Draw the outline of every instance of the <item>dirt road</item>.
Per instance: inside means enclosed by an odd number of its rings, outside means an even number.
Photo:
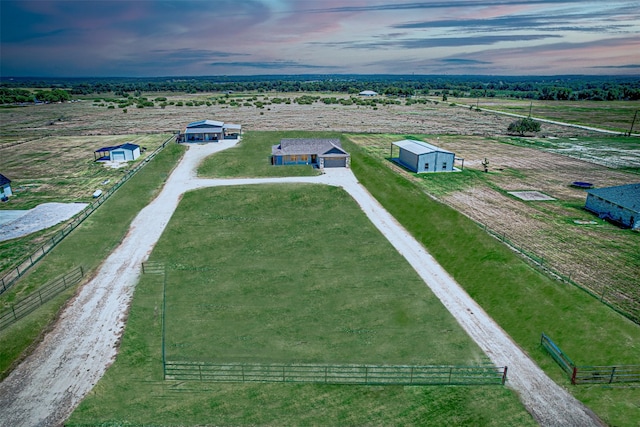
[[[109,256],[93,279],[83,287],[67,308],[52,332],[48,334],[40,345],[0,386],[0,425],[9,427],[28,426],[53,426],[61,424],[100,378],[115,358],[118,344],[126,319],[126,315],[142,262],[146,259],[165,228],[184,191],[211,186],[255,184],[281,182],[321,183],[342,187],[353,196],[368,217],[410,263],[467,332],[497,365],[509,367],[508,385],[518,392],[523,403],[542,426],[597,426],[602,424],[587,408],[547,377],[433,259],[358,182],[349,169],[334,169],[321,176],[266,179],[196,179],[195,168],[204,157],[233,145],[228,142],[218,144],[192,145],[181,162],[171,175],[160,195],[137,216],[121,245]]]

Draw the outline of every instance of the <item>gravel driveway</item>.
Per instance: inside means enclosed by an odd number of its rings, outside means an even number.
[[[342,187],[351,194],[373,223],[408,261],[447,308],[496,365],[508,367],[508,386],[516,390],[527,409],[543,426],[594,426],[603,425],[591,411],[552,381],[466,293],[359,183],[349,169],[330,169],[322,176],[263,179],[198,179],[195,175],[196,166],[207,156],[234,145],[227,141],[223,143],[191,146],[157,198],[138,214],[124,240],[105,261],[93,279],[81,288],[78,294],[65,310],[59,321],[34,352],[0,384],[0,425],[8,427],[31,426],[56,426],[62,423],[101,377],[116,357],[117,346],[125,324],[126,315],[139,274],[142,262],[146,260],[170,219],[184,191],[211,186],[238,185],[283,182],[320,183]]]

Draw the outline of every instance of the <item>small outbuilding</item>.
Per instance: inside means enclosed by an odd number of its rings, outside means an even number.
[[[116,146],[102,147],[94,152],[94,157],[95,161],[104,161],[119,162],[132,161],[136,159],[141,155],[140,146],[130,143],[126,143],[121,145]]]
[[[454,153],[425,142],[414,140],[400,140],[402,141],[393,142],[391,146],[391,159],[402,166],[416,173],[441,172],[450,172],[454,170],[455,155]],[[393,157],[393,147],[399,147],[399,152],[398,157]]]
[[[587,190],[587,196],[585,204],[585,209],[594,213],[601,218],[635,230],[640,230],[640,183],[632,184],[595,189]]]
[[[217,142],[226,139],[239,139],[241,132],[241,125],[221,122],[222,121],[206,120],[203,120],[195,122],[189,123],[186,127],[184,132],[178,136],[178,142]]]
[[[10,196],[13,194],[10,186],[11,180],[9,179],[5,176],[1,174],[0,175],[0,199],[5,200]]]
[[[339,139],[306,139],[286,138],[281,140],[280,144],[272,146],[271,165],[312,165],[319,168],[345,167],[349,167],[350,163],[350,155],[342,149],[341,144]]]
[[[377,96],[378,94],[377,92],[370,90],[364,90],[359,93],[360,96],[367,96],[365,97]]]

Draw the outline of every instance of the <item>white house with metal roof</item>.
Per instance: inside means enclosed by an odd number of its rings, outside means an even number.
[[[241,125],[212,120],[203,120],[190,123],[186,126],[184,133],[179,136],[178,141],[181,142],[217,142],[226,139],[239,139],[241,132]]]
[[[414,140],[402,140],[391,143],[391,156],[392,160],[406,168],[416,173],[441,172],[450,172],[454,170],[455,153],[454,153],[425,142]],[[398,157],[393,157],[393,147],[399,147],[399,152]]]
[[[587,198],[585,204],[585,209],[594,213],[603,219],[617,223],[635,230],[640,230],[640,183],[632,184],[595,189],[587,190]]]

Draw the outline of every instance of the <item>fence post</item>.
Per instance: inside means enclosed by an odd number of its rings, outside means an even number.
[[[509,367],[505,366],[503,372],[502,381],[502,385],[505,385],[506,380],[507,376],[507,372],[508,368]]]
[[[410,384],[413,384],[413,378],[414,368],[415,367],[411,366],[410,377]]]
[[[576,365],[575,367],[574,365],[572,373],[571,382],[572,385],[576,385],[577,369]]]
[[[368,384],[368,366],[365,366],[365,384]]]
[[[17,316],[15,312],[15,307],[12,303],[12,306],[11,306],[14,317],[14,320],[18,321]]]
[[[612,383],[615,376],[615,373],[617,368],[615,365],[612,369],[611,375],[610,377],[609,384],[611,384]]]
[[[449,376],[448,383],[451,384],[451,380],[453,367],[450,367],[449,370]]]

